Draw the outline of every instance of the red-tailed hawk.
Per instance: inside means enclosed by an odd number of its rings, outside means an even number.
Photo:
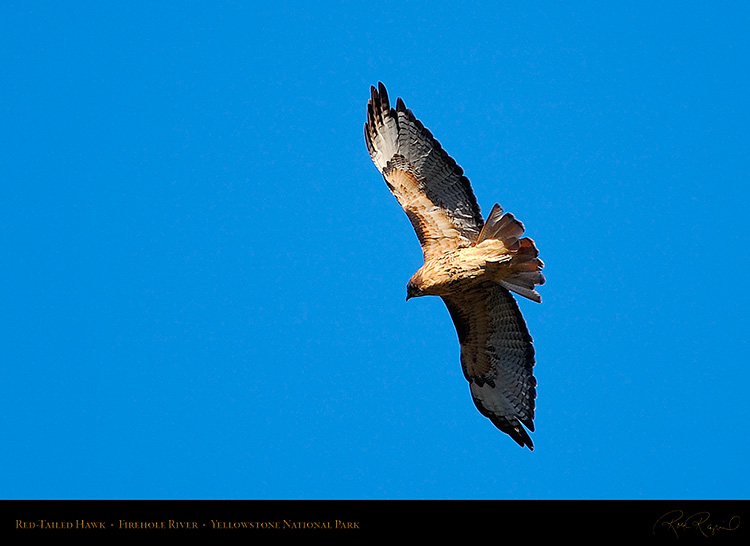
[[[521,237],[525,227],[511,213],[505,213],[496,203],[485,223],[469,182],[462,170],[399,98],[394,109],[390,107],[385,87],[380,82],[377,89],[372,86],[364,132],[369,154],[414,227],[424,253],[424,264],[407,283],[407,298],[429,295],[441,296],[446,305],[456,328],[461,349],[461,364],[476,406],[497,428],[511,436],[520,445],[533,450],[533,443],[524,427],[533,432],[536,391],[536,381],[533,375],[535,353],[527,327],[511,291],[537,302],[542,300],[535,287],[544,283],[543,265],[533,240]]]

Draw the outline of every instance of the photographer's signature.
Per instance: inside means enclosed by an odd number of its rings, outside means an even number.
[[[740,524],[740,519],[739,515],[733,516],[726,520],[720,521],[711,521],[711,514],[708,512],[697,512],[686,516],[682,510],[675,510],[666,513],[657,520],[653,526],[653,533],[657,535],[660,531],[673,532],[679,539],[680,533],[697,532],[706,537],[712,536],[724,532],[737,530]]]

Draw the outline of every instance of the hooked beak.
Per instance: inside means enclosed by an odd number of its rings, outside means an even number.
[[[420,293],[418,289],[415,285],[409,284],[407,286],[407,290],[406,301],[414,297],[419,297]]]

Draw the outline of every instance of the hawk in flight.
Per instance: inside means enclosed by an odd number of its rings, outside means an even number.
[[[523,237],[524,225],[496,203],[485,222],[471,187],[460,166],[444,151],[439,143],[399,98],[392,109],[384,85],[379,83],[378,88],[372,87],[364,130],[366,144],[371,158],[382,174],[388,187],[408,216],[423,250],[424,264],[407,283],[407,298],[429,295],[440,296],[448,309],[458,334],[463,372],[470,385],[471,395],[479,411],[499,429],[519,444],[533,450],[533,443],[526,429],[534,432],[536,381],[533,375],[535,353],[527,327],[511,291],[539,303],[541,298],[535,287],[546,282],[540,270],[544,267],[533,240]]]

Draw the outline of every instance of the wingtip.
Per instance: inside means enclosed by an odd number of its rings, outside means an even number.
[[[381,105],[381,109],[385,110],[389,109],[389,100],[387,91],[385,85],[379,81],[377,85],[377,91],[373,85],[373,97],[378,97]]]
[[[530,451],[534,452],[534,445],[532,440],[526,430],[519,426],[517,426],[512,429],[512,432],[507,430],[502,430],[505,432],[521,447],[527,447]]]
[[[521,447],[527,447],[533,452],[534,445],[532,440],[524,425],[528,427],[529,431],[534,432],[533,419],[533,398],[535,398],[535,392],[534,390],[529,416],[519,421],[517,417],[507,416],[503,416],[492,411],[486,407],[482,399],[472,391],[472,397],[475,405],[481,414],[488,418],[493,425],[502,432],[506,434]],[[472,386],[476,384],[472,382]]]
[[[519,427],[520,430],[518,438],[514,437],[514,438],[521,447],[527,447],[530,451],[534,452],[534,446],[533,442],[528,434],[524,429]]]
[[[384,110],[389,109],[390,105],[387,89],[383,83],[379,81],[376,89],[375,85],[371,86],[371,98],[373,102],[380,102]],[[408,111],[402,98],[398,96],[396,103],[396,110],[400,112],[406,112]],[[415,121],[419,122],[415,117]]]

